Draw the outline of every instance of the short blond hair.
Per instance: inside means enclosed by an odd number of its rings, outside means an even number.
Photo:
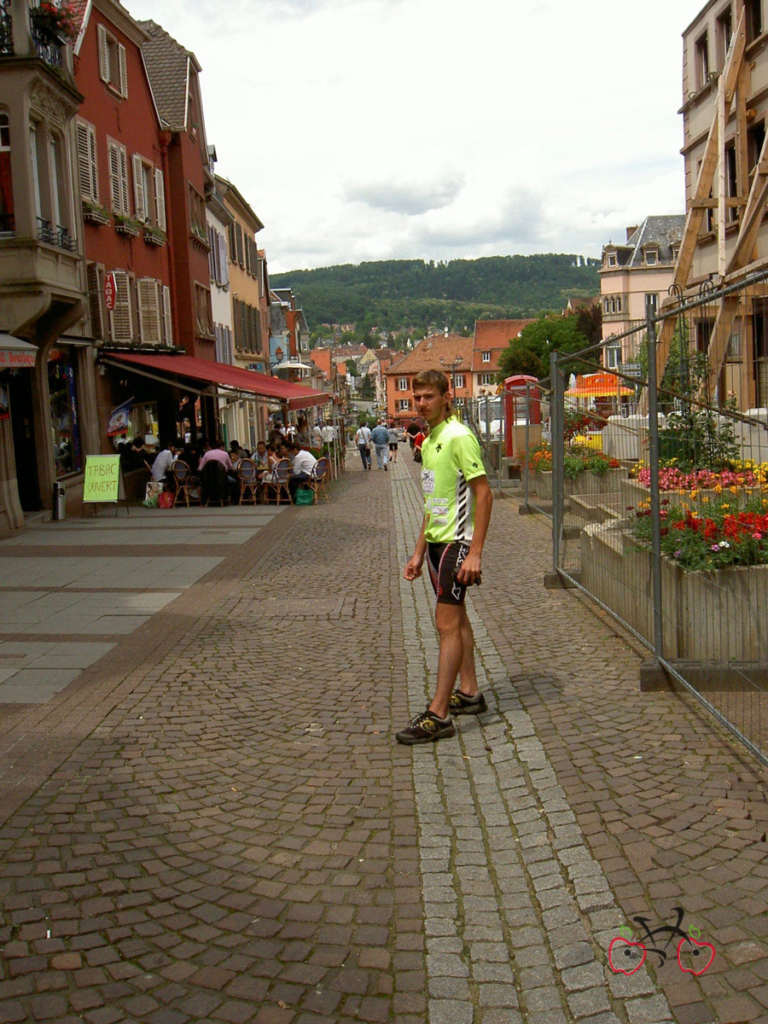
[[[413,379],[412,388],[414,390],[419,387],[434,387],[443,395],[447,394],[450,389],[450,382],[446,374],[439,370],[433,369],[419,372]]]

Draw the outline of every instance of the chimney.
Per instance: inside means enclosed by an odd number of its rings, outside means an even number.
[[[627,226],[626,231],[626,239],[628,242],[631,237],[637,230],[638,225],[632,226]]]

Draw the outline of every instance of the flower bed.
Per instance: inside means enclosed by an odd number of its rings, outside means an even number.
[[[729,566],[751,566],[768,564],[768,498],[752,495],[740,508],[732,502],[722,500],[710,502],[706,509],[694,509],[668,504],[661,509],[661,543],[662,553],[688,571],[717,570]],[[650,542],[652,522],[649,508],[643,507],[636,510],[629,532],[640,541]]]
[[[595,495],[608,494],[619,490],[621,480],[626,477],[626,473],[618,460],[607,457],[601,452],[594,449],[575,446],[565,450],[564,461],[564,483],[565,497],[572,494]],[[550,447],[542,445],[531,454],[528,467],[534,471],[536,492],[539,497],[548,500],[552,499],[552,455]]]

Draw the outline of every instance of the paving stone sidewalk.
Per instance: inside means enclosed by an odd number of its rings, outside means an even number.
[[[398,747],[392,734],[423,706],[436,654],[427,587],[398,578],[421,518],[415,468],[403,459],[388,472],[361,473],[354,459],[326,505],[290,510],[242,547],[114,649],[127,669],[110,691],[92,670],[45,706],[14,722],[14,743],[0,735],[0,761],[45,727],[49,775],[8,818],[0,833],[1,948],[0,1021],[299,1024],[364,1021],[500,1024],[588,1021],[592,1024],[760,1020],[765,1024],[765,845],[758,832],[765,779],[701,715],[672,695],[637,693],[637,654],[572,593],[542,590],[548,540],[544,521],[518,515],[514,500],[497,502],[484,577],[471,605],[490,710],[483,720],[461,719],[458,738],[420,749]],[[608,944],[633,912],[662,917],[678,899],[718,951],[714,966],[700,978],[681,973],[673,956],[659,969],[648,963],[629,978],[607,967]]]

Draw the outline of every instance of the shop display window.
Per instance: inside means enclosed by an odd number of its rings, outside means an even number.
[[[80,471],[83,465],[77,394],[77,356],[73,349],[62,348],[52,351],[48,364],[48,376],[51,417],[51,437],[57,477]]]

